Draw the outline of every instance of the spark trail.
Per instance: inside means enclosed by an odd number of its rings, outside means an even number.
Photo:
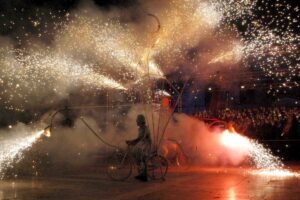
[[[41,137],[44,132],[43,130],[41,131],[32,131],[25,133],[24,132],[16,134],[12,134],[4,136],[2,134],[0,142],[1,147],[0,152],[0,178],[3,178],[5,174],[4,173],[6,168],[11,167],[12,162],[13,163],[18,162],[23,158],[22,154],[25,150],[29,148]]]
[[[252,174],[268,176],[291,177],[291,176],[300,177],[300,173],[290,171],[284,168],[284,165],[280,158],[276,156],[274,156],[270,150],[266,148],[261,144],[256,141],[252,140],[240,135],[234,131],[232,132],[225,130],[221,136],[221,141],[223,145],[237,152],[244,152],[244,154],[249,156],[253,161],[255,165],[258,170],[251,171]]]
[[[82,63],[63,54],[59,54],[44,50],[44,51],[26,53],[25,51],[20,50],[18,51],[10,51],[8,56],[4,58],[0,61],[2,65],[1,69],[0,84],[6,89],[1,91],[1,96],[7,109],[21,110],[24,105],[31,103],[37,103],[37,100],[47,97],[50,101],[49,95],[54,93],[58,96],[63,96],[70,91],[75,88],[79,89],[83,88],[86,90],[97,90],[105,88],[124,90],[127,90],[122,84],[109,77],[96,72],[91,65]]]

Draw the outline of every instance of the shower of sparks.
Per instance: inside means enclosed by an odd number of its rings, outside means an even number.
[[[272,155],[272,153],[270,150],[270,149],[265,148],[261,143],[260,145],[257,141],[251,140],[249,140],[250,145],[249,148],[250,155],[257,168],[264,169],[281,169],[284,165],[281,160],[281,159],[276,156]]]
[[[258,175],[274,177],[300,177],[300,173],[294,172],[284,168],[284,164],[282,163],[281,159],[273,155],[271,151],[263,146],[256,141],[252,140],[240,135],[234,131],[232,132],[226,130],[222,132],[221,139],[222,144],[228,148],[235,150],[237,152],[244,152],[244,154],[251,157],[257,169],[252,171],[251,170],[251,174]]]
[[[285,92],[295,87],[299,87],[300,65],[300,37],[298,31],[300,27],[299,22],[299,6],[293,6],[288,2],[284,0],[275,2],[268,1],[246,0],[241,1],[231,0],[186,0],[183,2],[174,0],[166,14],[162,16],[162,32],[158,35],[159,43],[156,50],[172,65],[172,60],[182,60],[195,66],[212,67],[204,64],[237,64],[259,75],[257,82],[253,87],[263,84],[267,92],[274,95],[280,92]],[[196,49],[198,44],[202,50],[201,41],[206,49],[203,55],[210,57],[206,63],[202,63],[202,57],[199,59],[194,58],[190,59],[185,57],[189,48]],[[205,41],[212,42],[214,47],[207,46]],[[233,43],[238,44],[230,47]],[[218,46],[222,48],[213,48]],[[185,69],[179,69],[180,72]],[[201,55],[201,51],[197,54]]]
[[[263,147],[264,146],[255,141],[251,140],[246,137],[242,136],[235,132],[231,132],[227,130],[226,129],[223,133],[222,131],[221,140],[222,144],[227,147],[235,150],[244,152],[250,156],[253,160],[254,163],[256,167],[260,169],[262,168],[275,169],[280,168],[284,165],[283,164],[279,158],[273,155],[272,154],[270,150]]]
[[[71,23],[66,24],[57,38],[58,47],[65,51],[66,46],[68,47],[69,51],[81,54],[83,51],[88,50],[93,52],[98,57],[97,61],[104,65],[111,70],[120,73],[125,73],[127,77],[136,78],[140,78],[148,74],[148,72],[157,76],[163,77],[162,71],[157,68],[152,68],[148,66],[148,63],[143,60],[152,51],[149,48],[149,41],[145,42],[138,38],[133,28],[128,25],[123,25],[117,20],[104,20],[99,17],[93,18],[82,16],[76,16]],[[151,32],[146,36],[146,41],[151,36]],[[85,39],[85,44],[81,44],[82,39]],[[78,27],[82,27],[79,30]]]
[[[7,109],[23,111],[25,106],[13,106],[12,101],[22,105],[21,98],[25,104],[39,97],[44,98],[53,93],[64,96],[70,85],[81,85],[87,89],[115,88],[125,90],[133,83],[138,83],[147,76],[154,78],[164,78],[164,72],[169,65],[175,67],[182,61],[197,66],[212,67],[208,64],[239,64],[260,74],[258,81],[270,80],[267,89],[270,94],[288,90],[294,87],[299,87],[300,63],[299,47],[300,37],[295,31],[299,27],[299,6],[294,7],[284,0],[272,3],[266,0],[261,1],[253,0],[183,0],[175,0],[165,4],[165,9],[157,9],[149,7],[149,12],[153,12],[160,21],[160,30],[155,32],[157,24],[146,15],[139,21],[124,20],[121,12],[106,14],[94,8],[83,8],[71,13],[60,11],[56,14],[37,10],[34,17],[28,18],[35,32],[25,32],[23,36],[18,35],[14,38],[20,46],[26,48],[20,52],[9,54],[5,48],[1,49],[0,61],[1,65],[0,83],[5,89],[1,91],[0,101],[4,103]],[[205,53],[208,57],[207,62],[203,64],[196,52],[192,59],[187,60],[186,56],[189,49],[199,48],[204,41],[212,42],[211,48],[204,43]],[[34,41],[52,38],[52,44],[43,46]],[[2,24],[3,27],[13,29],[17,26],[13,20],[8,23]],[[36,91],[46,94],[39,96]],[[145,2],[141,1],[146,6],[150,6]],[[214,48],[220,46],[224,49]],[[179,67],[179,71],[184,70]]]
[[[149,72],[149,75],[153,77],[162,78],[164,77],[164,75],[162,71],[161,71],[159,66],[153,61],[150,61],[149,66],[149,70],[148,68]]]
[[[212,59],[212,60],[208,62],[208,64],[223,63],[228,62],[232,63],[236,63],[239,62],[243,55],[243,47],[239,44],[234,44],[231,51],[223,52],[218,55]]]
[[[67,48],[67,53],[72,54],[80,54],[81,59],[87,60],[89,55],[82,54],[82,52],[88,51],[95,55],[93,57],[97,62],[101,64],[100,70],[108,71],[110,73],[124,76],[125,82],[130,83],[131,80],[135,80],[133,83],[139,82],[147,76],[154,78],[163,78],[164,74],[159,66],[153,58],[153,54],[152,49],[148,47],[152,45],[150,38],[147,42],[139,40],[135,32],[128,25],[124,26],[117,20],[104,20],[100,18],[93,19],[83,16],[76,16],[71,23],[66,24],[56,38],[59,51],[65,52]],[[84,45],[79,41],[85,40]],[[146,38],[151,36],[151,33],[150,36],[146,35]],[[82,27],[79,30],[78,27]]]
[[[115,89],[126,90],[124,86],[111,78],[100,74],[92,70],[92,67],[87,64],[83,64],[76,60],[65,56],[62,54],[53,53],[49,51],[37,51],[28,53],[20,50],[7,53],[10,55],[0,61],[2,66],[1,69],[0,84],[6,89],[0,92],[5,105],[9,109],[18,109],[11,105],[16,102],[20,104],[19,109],[21,109],[22,104],[35,103],[40,98],[47,97],[48,94],[56,93],[58,95],[62,95],[73,88],[79,88],[82,86],[86,89],[93,89],[95,90],[105,88],[111,88]]]
[[[71,13],[60,11],[58,15],[42,10],[37,10],[34,17],[28,18],[33,30],[26,32],[27,26],[20,26],[12,20],[0,25],[4,30],[11,30],[15,27],[25,30],[20,34],[12,34],[13,39],[17,43],[11,46],[25,47],[23,50],[17,50],[12,47],[0,47],[0,102],[6,109],[25,112],[27,104],[36,105],[50,101],[52,95],[56,97],[65,96],[71,90],[84,90],[115,89],[126,91],[131,83],[140,83],[147,76],[158,79],[165,77],[164,73],[169,66],[177,65],[184,66],[186,61],[190,64],[195,66],[202,64],[204,68],[210,66],[205,64],[239,64],[251,71],[259,72],[261,80],[269,80],[268,93],[275,93],[300,86],[299,80],[300,72],[300,38],[295,30],[300,28],[299,23],[299,6],[294,7],[284,0],[274,2],[266,0],[173,0],[164,2],[163,7],[156,9],[151,6],[147,5],[147,1],[141,1],[142,5],[157,16],[161,22],[161,30],[154,34],[153,30],[158,25],[148,24],[149,18],[136,16],[124,17],[117,11],[106,13],[94,8],[90,10],[79,9]],[[289,176],[292,172],[284,171],[282,161],[257,142],[241,136],[236,133],[225,132],[221,135],[224,146],[246,152],[251,156],[257,168],[263,169],[257,173],[265,175],[278,175]],[[6,167],[39,137],[43,132],[37,132],[30,135],[8,140],[2,140],[1,145],[2,152],[0,156],[0,172]],[[209,57],[206,63],[199,63],[201,50]],[[187,52],[191,49],[200,50],[191,56]],[[21,12],[16,8],[13,12]],[[186,58],[187,53],[190,57]]]
[[[93,19],[81,16],[77,16],[74,20],[66,24],[59,35],[57,37],[57,42],[62,50],[65,51],[66,45],[70,52],[79,54],[83,51],[89,50],[93,52],[100,62],[110,68],[114,68],[115,71],[127,69],[125,72],[132,76],[130,73],[139,73],[143,72],[143,67],[136,63],[140,62],[137,54],[143,50],[139,47],[137,42],[134,38],[134,33],[128,28],[124,28],[117,20],[113,21],[104,21],[100,18]],[[85,44],[82,44],[81,40],[85,40]],[[78,27],[82,27],[79,30]]]
[[[267,1],[248,0],[242,1],[229,1],[210,0],[211,4],[222,14],[222,22],[219,27],[221,31],[217,31],[221,34],[224,34],[222,26],[227,30],[229,29],[235,32],[242,27],[245,31],[240,34],[238,33],[242,46],[240,55],[242,55],[239,59],[242,65],[252,70],[261,72],[261,77],[270,80],[270,86],[267,88],[269,93],[273,93],[274,96],[277,93],[286,91],[294,87],[299,87],[299,82],[298,78],[300,74],[300,44],[300,37],[295,30],[299,29],[299,6],[294,7],[284,0],[274,3]],[[230,58],[232,51],[215,56],[209,63],[222,62],[228,62],[226,58]],[[237,60],[231,59],[235,62]]]
[[[284,177],[282,178],[289,177],[300,177],[300,173],[291,171],[286,169],[275,169],[273,170],[263,169],[261,170],[255,170],[251,172],[251,174],[255,175],[271,177]]]
[[[13,135],[11,135],[7,138],[3,138],[3,135],[0,142],[1,147],[0,154],[0,177],[3,178],[5,169],[6,169],[12,165],[10,164],[20,161],[22,158],[22,152],[31,147],[33,143],[37,141],[44,133],[43,129],[42,131],[34,131],[28,134],[23,134],[16,137]]]
[[[222,20],[227,23],[232,21],[241,19],[242,18],[246,18],[252,15],[253,14],[253,10],[257,4],[258,1],[256,0],[244,0],[240,1],[232,0],[211,0],[207,1],[210,2],[215,8],[215,10],[217,10],[221,13],[222,17]]]
[[[201,2],[196,9],[194,15],[200,19],[198,20],[201,20],[205,22],[210,28],[214,28],[219,25],[220,22],[222,18],[222,13],[218,12],[216,6],[215,8],[215,4],[206,2]]]
[[[56,101],[75,89],[78,91],[96,91],[106,88],[126,91],[131,84],[143,79],[148,76],[155,79],[165,77],[159,65],[153,57],[153,53],[151,48],[154,37],[152,32],[145,33],[145,38],[138,36],[134,28],[128,24],[123,24],[116,18],[105,17],[95,15],[91,17],[84,10],[79,13],[74,15],[67,13],[64,20],[60,19],[54,23],[53,38],[53,45],[46,47],[38,44],[32,43],[28,40],[30,48],[25,46],[22,50],[17,50],[7,47],[0,48],[0,63],[2,67],[0,71],[0,84],[6,89],[1,91],[0,100],[5,106],[6,109],[17,111],[24,111],[29,105],[35,105],[39,104],[41,99],[48,99],[49,103],[53,97]],[[34,20],[32,23],[35,27],[40,27],[43,22]],[[52,19],[57,17],[53,15]]]

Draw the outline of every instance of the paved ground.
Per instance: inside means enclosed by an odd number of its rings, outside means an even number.
[[[0,200],[5,199],[27,199],[25,200],[42,199],[52,200],[67,199],[74,200],[78,199],[82,200],[95,199],[109,199],[113,200],[118,199],[143,199],[147,200],[164,199],[178,199],[182,200],[187,199],[202,199],[207,200],[211,199],[228,200],[255,199],[261,200],[268,199],[289,200],[300,199],[300,178],[293,177],[289,178],[270,177],[253,175],[247,173],[248,169],[236,168],[209,168],[200,167],[186,170],[171,169],[170,173],[168,173],[167,180],[163,182],[159,181],[155,182],[141,183],[132,178],[125,182],[118,182],[110,181],[106,176],[93,174],[77,175],[60,178],[56,177],[38,178],[26,178],[1,181],[0,186]]]

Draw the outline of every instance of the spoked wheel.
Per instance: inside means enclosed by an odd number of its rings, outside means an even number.
[[[148,177],[153,180],[160,180],[158,179],[164,180],[166,173],[167,175],[168,165],[168,161],[162,156],[158,155],[154,155],[150,157],[147,162],[147,167]]]
[[[117,150],[119,151],[114,152],[112,156],[109,159],[107,169],[108,176],[112,179],[118,181],[125,181],[131,175],[132,171],[132,163],[129,156],[127,151],[121,151]]]

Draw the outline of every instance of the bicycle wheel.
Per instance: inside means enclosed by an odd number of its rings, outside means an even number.
[[[113,153],[108,162],[108,166],[107,171],[109,177],[114,180],[119,181],[123,181],[127,179],[131,175],[132,171],[132,162],[129,155],[128,151],[117,151]]]
[[[147,161],[147,169],[148,177],[153,180],[160,180],[158,179],[164,180],[164,178],[167,172],[168,168],[168,162],[163,156],[157,155],[152,155]]]

